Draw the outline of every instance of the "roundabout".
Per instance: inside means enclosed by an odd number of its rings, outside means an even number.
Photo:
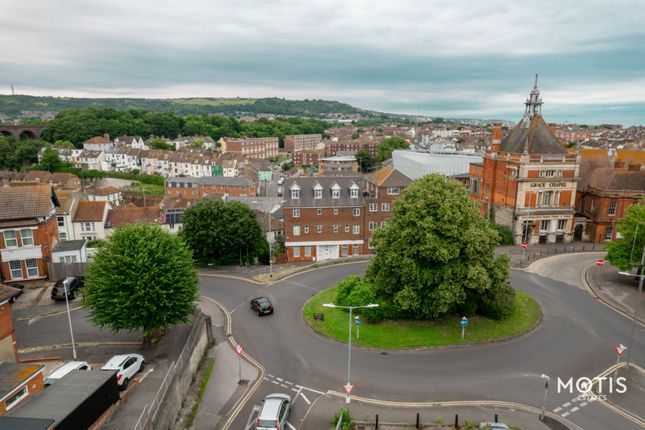
[[[440,402],[512,402],[534,408],[541,407],[544,389],[540,374],[564,378],[594,377],[616,362],[611,350],[613,344],[629,331],[630,321],[597,302],[584,289],[522,271],[512,271],[511,285],[534,298],[544,312],[542,323],[529,334],[504,341],[453,348],[393,351],[360,349],[352,350],[352,395],[384,404],[416,405]],[[232,336],[265,371],[264,379],[234,419],[230,428],[244,428],[254,404],[259,404],[267,393],[279,391],[294,393],[294,412],[290,421],[297,429],[318,398],[339,393],[346,382],[347,345],[314,334],[302,316],[303,305],[313,296],[329,288],[350,274],[364,275],[365,262],[321,268],[294,275],[271,284],[263,285],[239,279],[210,276],[201,278],[201,294],[217,300],[230,312]],[[606,428],[625,429],[640,428],[627,420],[617,421],[616,415],[602,406],[591,402],[567,418],[583,429]],[[257,296],[268,296],[275,307],[275,314],[259,318],[248,309],[248,299]],[[558,393],[552,388],[546,410],[552,410],[571,401],[577,395],[570,393]],[[634,346],[634,360],[642,365],[643,340]]]

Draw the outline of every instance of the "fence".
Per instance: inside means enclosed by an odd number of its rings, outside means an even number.
[[[169,424],[163,425],[159,425],[161,420],[158,414],[162,405],[167,403],[170,385],[180,387],[185,384],[186,390],[190,384],[192,373],[196,370],[189,367],[190,361],[196,354],[200,359],[210,339],[211,333],[207,326],[211,324],[210,319],[200,312],[196,319],[188,338],[177,360],[172,362],[153,400],[145,406],[133,430],[143,430],[151,426],[154,428],[167,428]],[[178,411],[181,404],[180,401],[175,408],[167,407],[165,413],[167,420],[173,419]],[[206,331],[207,339],[202,348],[197,348],[198,344],[203,337],[204,330]],[[196,360],[195,367],[199,361],[200,360]],[[177,409],[173,413],[173,409]]]
[[[54,281],[60,279],[68,277],[79,276],[84,276],[85,274],[87,263],[47,263],[48,267],[49,279]]]
[[[574,244],[561,244],[555,245],[551,244],[545,245],[529,245],[528,249],[523,253],[517,249],[520,247],[513,247],[510,253],[511,247],[502,247],[498,248],[498,253],[503,253],[511,256],[511,266],[516,267],[521,267],[526,266],[530,262],[549,256],[569,253],[588,252],[601,252],[606,250],[604,244],[586,243],[578,243]]]

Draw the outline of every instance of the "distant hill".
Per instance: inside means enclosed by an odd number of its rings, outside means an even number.
[[[353,114],[360,114],[364,116],[373,116],[374,112],[369,112],[337,101],[315,100],[288,100],[277,98],[196,98],[162,99],[118,98],[82,98],[60,97],[42,97],[23,95],[0,95],[0,113],[12,118],[23,116],[23,112],[57,112],[67,109],[94,107],[112,108],[119,110],[140,109],[156,112],[174,112],[182,116],[193,114],[199,115],[220,113],[225,115],[264,114],[324,117],[336,114],[348,115]]]

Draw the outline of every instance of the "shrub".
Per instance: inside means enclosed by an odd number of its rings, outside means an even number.
[[[508,228],[495,223],[491,222],[490,227],[498,233],[499,237],[499,246],[509,246],[514,244],[513,239],[512,233]]]
[[[341,428],[344,430],[348,430],[351,428],[352,424],[352,420],[348,409],[342,408],[344,409],[341,409],[340,413],[335,415],[331,423],[331,429],[336,429],[336,426],[342,414],[342,424]]]

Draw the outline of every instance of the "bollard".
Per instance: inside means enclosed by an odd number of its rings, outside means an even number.
[[[420,413],[417,413],[416,416],[416,429],[419,430],[420,428]]]
[[[455,423],[454,425],[455,429],[459,429],[459,421],[458,414],[455,414]]]
[[[380,415],[376,414],[375,423],[375,430],[378,430],[379,426],[379,416]]]
[[[498,414],[495,414],[494,417],[494,422],[497,423],[498,423]]]

